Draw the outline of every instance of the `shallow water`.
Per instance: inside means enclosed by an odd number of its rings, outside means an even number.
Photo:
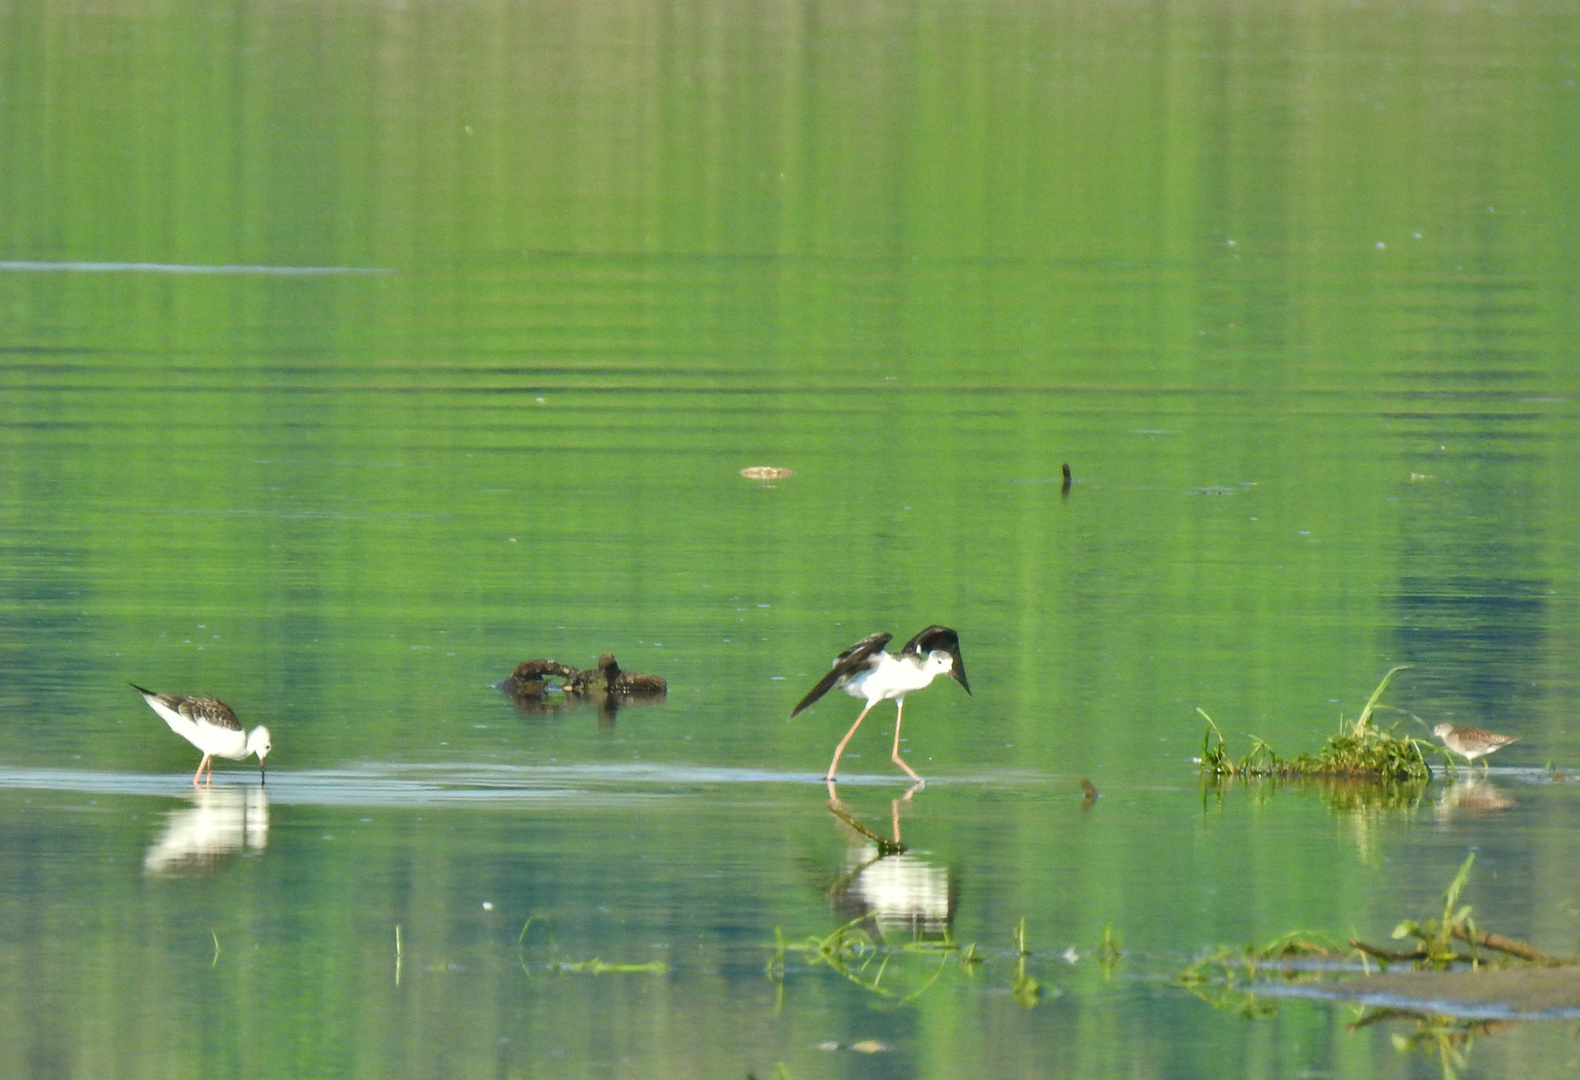
[[[716,5],[366,7],[323,2],[286,8],[20,9],[7,15],[0,263],[0,937],[0,1075],[11,1076],[1413,1075],[1441,1070],[1440,1043],[1401,1020],[1352,1030],[1349,1005],[1289,999],[1252,1023],[1171,983],[1199,955],[1304,929],[1383,943],[1400,919],[1428,914],[1469,852],[1476,922],[1562,954],[1579,951],[1576,535],[1575,186],[1561,180],[1580,122],[1570,11],[1537,5],[1281,11],[881,4],[823,9]],[[1396,664],[1384,722],[1475,725],[1520,736],[1478,781],[1380,793],[1339,784],[1202,786],[1194,765],[1209,712],[1239,755],[1259,736],[1287,756],[1317,747]],[[904,639],[934,621],[959,629],[973,694],[946,680],[906,701],[904,756],[929,782],[914,792],[889,760],[893,708],[877,707],[842,762],[836,814],[821,775],[860,704],[834,693],[790,723],[788,712],[841,648],[878,628]],[[254,764],[220,763],[212,793],[191,789],[198,756],[140,702],[127,683],[220,696],[275,737],[265,787]],[[670,683],[662,703],[521,710],[493,685],[529,656],[588,666],[602,651]],[[1454,1035],[1457,1075],[1569,1075],[1575,1030],[1564,1019]],[[856,919],[889,947],[836,969],[806,947]],[[739,474],[753,464],[796,470],[769,484]]]
[[[1573,794],[1534,775],[1499,775],[1491,782],[1511,803],[1498,811],[1458,813],[1433,790],[1414,808],[1350,808],[1313,790],[1237,791],[1204,801],[1187,773],[1176,786],[1121,786],[1084,807],[1055,776],[942,777],[905,800],[902,786],[842,785],[843,809],[870,837],[831,814],[820,782],[750,770],[405,766],[278,773],[266,788],[225,773],[213,789],[193,795],[184,777],[42,769],[0,775],[0,809],[9,825],[8,947],[21,959],[12,1007],[35,1039],[66,1050],[72,1018],[34,1010],[34,1001],[90,1001],[99,1024],[147,1042],[145,1068],[460,1072],[680,1073],[734,1069],[823,1073],[832,1054],[884,1069],[964,1076],[982,1067],[1060,1072],[1097,1060],[1111,1067],[1202,1074],[1269,1041],[1307,1068],[1351,1058],[1394,1069],[1387,1043],[1343,1032],[1346,1006],[1284,999],[1276,1028],[1260,1032],[1168,985],[1206,946],[1270,938],[1296,925],[1383,941],[1397,916],[1429,909],[1468,845],[1480,853],[1474,896],[1501,928],[1530,927],[1538,940],[1562,940],[1571,917],[1531,896],[1525,855],[1555,820],[1572,836]],[[982,964],[965,968],[945,952],[894,953],[842,976],[809,951],[811,942],[860,917],[891,946],[943,937],[975,947]],[[1475,1059],[1496,1070],[1510,1053],[1566,1062],[1573,1038],[1536,1023],[1485,1040]],[[1097,945],[1111,928],[1123,954],[1106,972]],[[1022,918],[1029,954],[1019,970],[1012,932]],[[1041,988],[1029,1009],[1014,994],[1026,976]],[[897,830],[907,852],[878,858]],[[271,1032],[293,1029],[289,1057]]]

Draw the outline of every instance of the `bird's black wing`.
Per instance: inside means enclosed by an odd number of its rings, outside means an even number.
[[[841,680],[859,671],[873,654],[879,651],[892,639],[892,635],[884,632],[876,632],[862,639],[839,654],[836,658],[832,667],[795,707],[791,714],[791,719],[814,703]]]
[[[958,634],[953,629],[939,625],[933,625],[920,632],[907,642],[901,651],[915,654],[924,657],[930,652],[941,649],[952,657],[952,666],[949,674],[959,682],[970,694],[970,688],[967,679],[959,646]]]

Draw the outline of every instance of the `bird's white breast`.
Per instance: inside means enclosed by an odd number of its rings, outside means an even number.
[[[937,670],[911,654],[896,655],[880,652],[871,665],[862,672],[852,675],[842,687],[848,695],[870,701],[895,699],[928,686],[938,674]]]
[[[166,722],[169,727],[206,754],[212,754],[230,759],[240,759],[246,756],[247,735],[245,731],[215,725],[190,718],[156,699],[149,699],[149,704]]]

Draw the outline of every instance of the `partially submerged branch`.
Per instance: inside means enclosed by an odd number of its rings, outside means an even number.
[[[1524,941],[1476,928],[1471,918],[1472,908],[1459,902],[1475,857],[1467,856],[1444,894],[1441,910],[1423,919],[1401,921],[1393,932],[1394,939],[1414,939],[1413,948],[1388,948],[1352,938],[1346,943],[1352,952],[1347,954],[1320,937],[1306,932],[1293,933],[1260,948],[1246,947],[1243,951],[1219,950],[1176,974],[1175,982],[1218,1007],[1255,1015],[1272,1011],[1266,1003],[1255,999],[1255,988],[1246,984],[1270,972],[1290,981],[1328,981],[1334,974],[1349,973],[1357,954],[1365,961],[1379,961],[1381,969],[1396,964],[1409,965],[1413,971],[1457,972],[1469,968],[1486,976],[1489,969],[1500,969],[1504,975],[1541,969],[1580,967],[1580,958],[1558,958]],[[1366,978],[1353,981],[1360,992],[1369,987]],[[1457,941],[1474,947],[1467,951],[1454,947]]]
[[[1574,959],[1567,960],[1556,957],[1525,942],[1488,931],[1477,931],[1455,926],[1453,936],[1481,947],[1490,949],[1543,966],[1566,966],[1576,964]]]

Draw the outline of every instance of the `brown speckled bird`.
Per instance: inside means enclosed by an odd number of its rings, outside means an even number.
[[[159,694],[131,684],[154,711],[164,719],[169,727],[204,752],[193,781],[194,787],[198,785],[206,770],[212,784],[212,758],[219,756],[234,760],[241,760],[254,753],[258,757],[261,783],[264,776],[264,761],[273,748],[267,727],[259,726],[248,733],[228,705],[214,697]]]
[[[1466,758],[1468,762],[1473,762],[1478,758],[1483,758],[1511,743],[1519,741],[1518,737],[1504,736],[1473,727],[1455,727],[1444,722],[1433,728],[1433,735],[1441,739],[1449,750]],[[1487,763],[1483,761],[1483,766],[1487,768]]]

